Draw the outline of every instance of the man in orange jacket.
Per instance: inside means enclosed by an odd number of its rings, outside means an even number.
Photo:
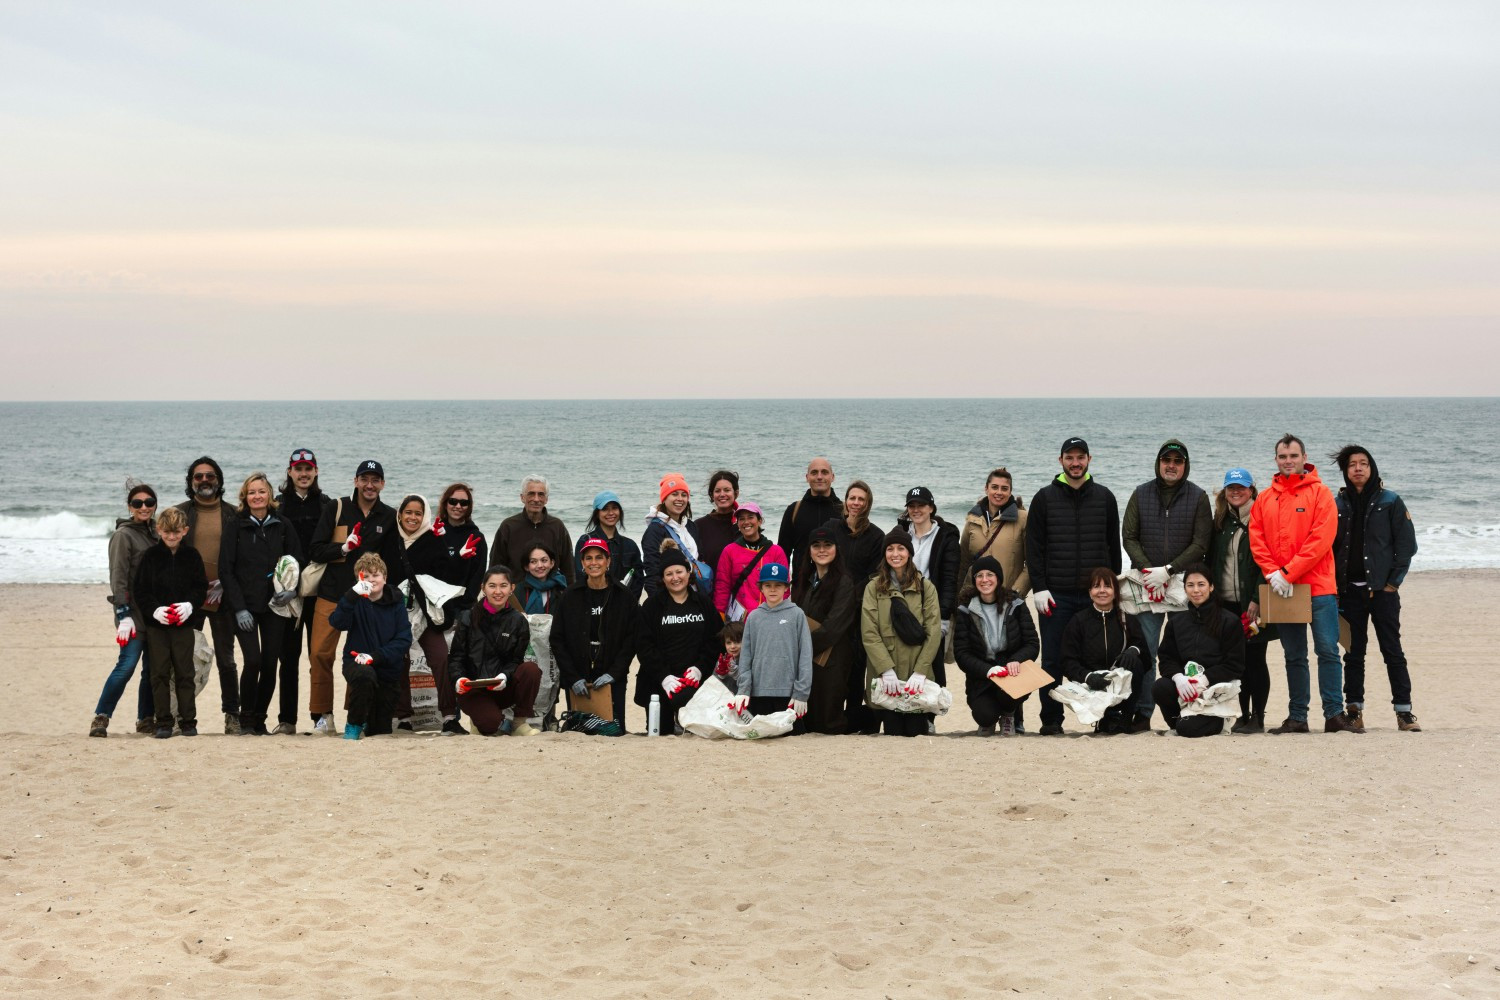
[[[1318,662],[1318,682],[1325,720],[1323,732],[1362,731],[1343,715],[1342,667],[1338,652],[1338,600],[1333,546],[1339,522],[1333,494],[1322,482],[1314,466],[1306,462],[1304,442],[1289,433],[1276,442],[1275,455],[1278,471],[1270,488],[1258,496],[1251,510],[1249,532],[1251,553],[1273,591],[1284,597],[1290,597],[1296,584],[1310,585],[1312,614],[1311,630]],[[1277,628],[1285,658],[1289,695],[1289,717],[1271,733],[1309,733],[1310,682],[1306,627],[1281,623]]]

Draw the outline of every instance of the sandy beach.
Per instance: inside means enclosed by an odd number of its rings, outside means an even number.
[[[8,708],[0,728],[0,978],[5,996],[420,996],[943,997],[1500,996],[1500,774],[1494,701],[1484,693],[1500,628],[1482,609],[1500,606],[1500,571],[1413,574],[1402,592],[1420,735],[1396,732],[1383,665],[1371,658],[1364,736],[1082,737],[995,739],[976,739],[961,696],[934,738],[807,737],[748,744],[552,735],[526,740],[401,735],[356,743],[311,737],[233,738],[220,735],[216,679],[199,698],[204,737],[160,742],[133,734],[134,682],[105,741],[84,735],[115,651],[103,586],[0,586],[0,630]],[[1270,722],[1285,717],[1285,679],[1273,646]]]

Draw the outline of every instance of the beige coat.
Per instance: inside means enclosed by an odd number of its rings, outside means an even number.
[[[1005,575],[1003,585],[1023,597],[1031,590],[1031,583],[1025,564],[1025,532],[1028,511],[1018,508],[1016,521],[1004,522],[997,537],[988,548],[987,553],[999,562]],[[961,533],[960,544],[959,585],[961,590],[968,581],[969,567],[973,560],[986,553],[986,542],[993,529],[986,525],[983,515],[977,506],[966,517]]]

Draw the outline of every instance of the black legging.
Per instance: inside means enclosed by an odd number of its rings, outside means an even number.
[[[1270,689],[1270,680],[1267,663],[1267,647],[1270,641],[1256,637],[1247,639],[1245,649],[1245,668],[1241,680],[1241,690],[1239,696],[1241,715],[1264,718]],[[1246,604],[1225,601],[1223,606],[1238,616],[1244,612]]]

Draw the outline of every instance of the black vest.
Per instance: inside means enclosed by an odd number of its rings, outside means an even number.
[[[1192,482],[1184,481],[1177,489],[1170,504],[1163,504],[1157,481],[1154,479],[1138,486],[1134,493],[1139,519],[1139,533],[1140,541],[1153,567],[1164,567],[1192,544],[1194,520],[1200,498],[1205,496],[1204,491]]]

